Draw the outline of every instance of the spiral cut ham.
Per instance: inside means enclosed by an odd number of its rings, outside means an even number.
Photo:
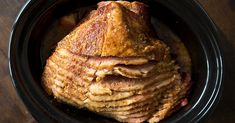
[[[190,74],[183,76],[178,72],[180,68],[171,58],[168,46],[161,41],[157,39],[151,28],[150,19],[148,12],[148,6],[140,2],[112,1],[100,2],[97,9],[90,12],[90,14],[80,22],[72,32],[59,42],[54,52],[47,60],[42,77],[42,83],[46,91],[57,99],[64,102],[75,106],[79,108],[84,108],[102,115],[113,118],[122,122],[134,122],[134,123],[147,121],[152,122],[158,122],[173,112],[178,107],[184,107],[190,85]]]

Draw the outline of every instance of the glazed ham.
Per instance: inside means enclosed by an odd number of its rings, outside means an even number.
[[[42,77],[42,83],[46,91],[57,99],[80,108],[84,108],[102,115],[113,118],[122,122],[142,122],[146,121],[153,122],[158,122],[174,111],[179,105],[185,103],[181,107],[187,104],[185,102],[190,86],[190,73],[183,78],[179,72],[180,67],[171,59],[169,49],[167,45],[161,41],[157,39],[151,28],[148,12],[148,6],[139,2],[113,1],[99,2],[97,10],[93,10],[89,15],[78,24],[72,32],[59,42],[54,52],[47,60]]]

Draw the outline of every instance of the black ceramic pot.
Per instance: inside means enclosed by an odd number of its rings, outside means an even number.
[[[42,42],[46,31],[55,20],[70,11],[84,7],[95,5],[100,1],[76,0],[29,0],[20,12],[16,20],[11,34],[11,38],[9,46],[9,65],[10,71],[14,85],[19,95],[33,116],[41,123],[50,123],[54,122],[69,123],[106,123],[117,122],[88,111],[76,109],[76,108],[61,104],[53,100],[54,99],[46,94],[41,85],[40,80],[45,60],[41,58],[42,54],[42,51],[45,51],[41,44],[46,43],[50,44],[50,42]],[[182,40],[188,49],[192,60],[192,73],[193,85],[189,100],[189,104],[161,122],[166,123],[189,123],[202,121],[206,119],[217,103],[221,94],[221,90],[223,71],[222,65],[223,67],[221,52],[218,45],[220,41],[218,37],[218,33],[216,27],[206,13],[196,1],[190,0],[147,0],[143,1],[150,6],[151,15],[159,19],[171,28]],[[48,51],[48,55],[50,55],[50,51]]]

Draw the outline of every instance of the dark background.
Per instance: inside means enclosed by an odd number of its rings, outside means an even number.
[[[223,50],[224,54],[224,63],[225,67],[224,80],[224,88],[222,96],[220,101],[217,107],[212,115],[208,119],[207,123],[235,123],[235,74],[234,76],[235,70],[235,37],[235,0],[197,0],[202,4],[203,8],[207,11],[209,15],[216,24],[221,34],[222,41],[221,46]],[[34,123],[36,122],[29,112],[27,110],[22,102],[19,98],[13,86],[9,75],[7,55],[9,35],[10,35],[12,25],[16,16],[20,9],[27,0],[0,0],[0,123]]]

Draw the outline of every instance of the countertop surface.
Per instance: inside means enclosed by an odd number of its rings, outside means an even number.
[[[222,96],[220,102],[215,110],[206,122],[207,123],[235,123],[235,64],[235,29],[235,0],[199,0],[203,7],[218,27],[221,33],[222,41],[221,47],[224,53],[224,63],[225,67],[224,80],[224,87]],[[8,49],[9,37],[14,20],[16,16],[20,9],[27,0],[0,0],[0,116],[0,123],[37,123],[27,110],[23,103],[18,96],[14,88],[9,74],[8,65],[8,59],[7,55]]]

